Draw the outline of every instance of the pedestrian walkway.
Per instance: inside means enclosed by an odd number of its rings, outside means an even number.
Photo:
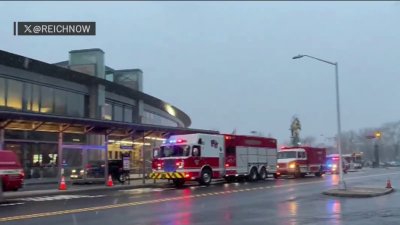
[[[116,184],[112,187],[105,186],[105,183],[99,184],[85,184],[73,185],[67,182],[67,190],[62,191],[58,189],[57,184],[52,184],[34,185],[25,187],[16,192],[4,192],[4,199],[11,199],[32,197],[49,196],[56,195],[71,194],[75,194],[84,192],[106,190],[124,190],[140,188],[147,187],[151,188],[154,187],[162,187],[169,183],[165,180],[158,180],[155,182],[151,179],[146,179],[144,185],[142,180],[131,180],[129,185],[127,181],[125,184]]]
[[[52,178],[39,178],[25,179],[24,183],[26,187],[27,186],[35,185],[52,184],[57,184],[58,182],[58,178],[54,177]],[[138,179],[142,179],[143,177],[143,175],[141,174],[130,174],[130,179],[133,180]],[[66,177],[65,176],[66,182],[70,182],[72,180],[68,177]],[[97,179],[100,180],[101,180],[101,178]]]

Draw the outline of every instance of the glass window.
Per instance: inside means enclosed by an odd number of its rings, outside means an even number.
[[[294,151],[282,151],[284,152],[279,152],[278,154],[278,158],[280,159],[295,158],[296,158],[296,152]]]
[[[123,110],[122,106],[116,105],[114,105],[114,115],[113,119],[116,121],[123,121]]]
[[[200,146],[194,145],[192,150],[193,154],[192,155],[196,157],[199,156],[201,156],[201,151]]]
[[[190,152],[190,146],[186,145],[174,145],[172,146],[162,146],[160,149],[160,156],[163,157],[167,157],[184,156],[189,156]],[[193,148],[195,148],[194,146]]]
[[[22,99],[23,87],[23,83],[19,81],[9,79],[7,82],[7,87],[8,85],[7,92],[7,107],[8,107],[21,110],[22,108]]]
[[[164,117],[158,115],[151,112],[145,111],[144,114],[143,123],[150,124],[162,125],[167,126],[178,126],[178,124],[176,122]]]
[[[39,112],[40,104],[39,105],[40,99],[40,87],[37,85],[32,84],[32,96],[31,101],[32,99],[31,108],[32,109],[27,109],[35,112]]]
[[[114,159],[119,159],[119,153],[120,152],[116,151],[114,153]]]
[[[0,78],[0,106],[5,106],[5,97],[6,87],[5,80],[4,78]]]
[[[106,74],[106,80],[113,82],[114,80],[114,74],[112,73],[108,73],[110,74]]]
[[[55,103],[54,112],[57,114],[66,114],[67,112],[67,103],[66,99],[67,93],[66,91],[60,90],[55,89],[54,92],[54,99],[55,97],[54,105]]]
[[[85,112],[85,107],[84,109],[85,101],[85,96],[81,94],[74,94],[76,95],[75,102],[76,105],[74,106],[78,108],[76,110],[77,112],[77,116],[83,117]]]
[[[132,114],[133,112],[132,107],[126,106],[124,108],[124,122],[132,122]]]
[[[24,105],[23,109],[26,110],[31,111],[32,105],[32,84],[28,83],[24,83],[24,87],[23,100],[24,98],[23,105]]]
[[[84,117],[84,109],[85,108],[84,101],[84,95],[79,94],[70,92],[64,92],[67,97],[66,96],[67,105],[66,103],[67,109],[67,115],[72,116]]]
[[[54,95],[53,88],[45,87],[46,86],[41,86],[41,99],[40,112],[43,113],[52,113],[53,111],[53,105]]]
[[[112,105],[109,103],[105,103],[104,108],[104,114],[103,119],[108,120],[112,120]]]

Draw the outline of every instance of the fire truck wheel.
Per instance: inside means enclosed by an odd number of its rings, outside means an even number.
[[[203,169],[201,173],[201,177],[199,183],[203,185],[209,185],[211,183],[212,177],[212,173],[210,169],[206,168],[204,169]]]
[[[175,186],[176,187],[178,188],[183,186],[185,182],[185,180],[183,179],[175,179],[174,178],[173,183]]]
[[[278,179],[280,176],[278,174],[274,173],[273,175],[275,179]]]
[[[318,172],[316,172],[315,175],[317,177],[321,177],[322,175],[322,173]]]
[[[257,170],[254,166],[251,170],[248,178],[250,182],[251,181],[252,182],[257,180],[258,177]]]
[[[262,167],[260,171],[259,178],[261,180],[265,180],[267,177],[267,172],[265,167]]]

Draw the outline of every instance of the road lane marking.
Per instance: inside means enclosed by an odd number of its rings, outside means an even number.
[[[200,197],[207,197],[210,195],[204,194],[198,194],[192,195],[178,197],[150,200],[134,202],[109,205],[92,207],[83,208],[77,209],[65,210],[49,212],[40,213],[23,215],[7,217],[0,218],[0,222],[12,221],[45,217],[55,216],[62,215],[95,211],[135,206],[149,204],[186,199]],[[267,186],[263,189],[271,188],[275,188],[290,187],[295,186],[306,185],[318,183],[323,183],[327,180],[317,180],[319,181],[303,182],[296,183],[290,184],[285,184],[279,185]],[[384,173],[364,176],[354,177],[349,177],[345,180],[365,179],[364,178],[387,175],[399,174],[400,171],[392,173]],[[258,188],[248,188],[244,189],[240,189],[235,191],[231,191],[231,193],[256,190],[261,190]],[[227,194],[227,191],[220,192],[213,192],[214,195],[218,195]]]

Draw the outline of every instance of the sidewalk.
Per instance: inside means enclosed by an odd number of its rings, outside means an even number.
[[[24,181],[24,185],[27,186],[36,185],[53,184],[57,184],[58,182],[58,178],[36,178],[32,179],[27,179]],[[130,178],[131,180],[138,179],[142,179],[142,174],[130,174]],[[69,177],[67,177],[65,178],[66,182],[70,182],[71,181]]]
[[[116,184],[110,188],[104,184],[75,184],[73,185],[67,182],[67,190],[62,191],[58,190],[57,184],[45,185],[47,184],[29,186],[29,188],[24,187],[18,191],[14,192],[4,192],[4,199],[10,199],[28,197],[35,197],[52,195],[73,194],[90,191],[115,190],[121,190],[141,188],[147,188],[162,187],[169,183],[165,180],[157,180],[155,184],[153,179],[145,179],[145,184],[140,180],[135,179],[130,181],[129,185],[127,181],[125,184]]]
[[[323,194],[331,196],[342,197],[348,197],[359,198],[372,197],[384,195],[388,194],[394,191],[394,189],[392,188],[379,188],[359,187],[350,187],[352,188],[342,189],[333,189],[326,191],[323,192]]]

